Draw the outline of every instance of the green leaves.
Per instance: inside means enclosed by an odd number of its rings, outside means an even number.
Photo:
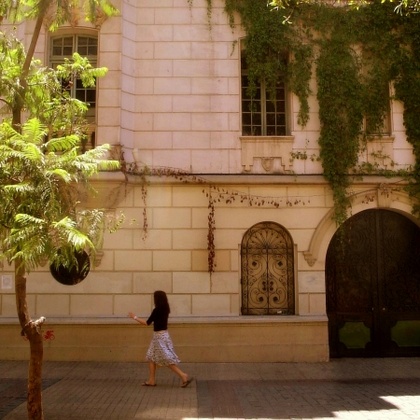
[[[56,177],[61,179],[66,183],[70,182],[72,179],[71,175],[66,171],[64,169],[58,168],[56,168],[50,171],[46,171],[46,176],[49,177]]]
[[[233,27],[235,14],[239,14],[246,33],[244,43],[250,79],[249,89],[251,97],[258,81],[262,79],[269,85],[285,74],[287,86],[299,98],[300,106],[296,120],[303,127],[309,120],[309,102],[311,73],[314,60],[316,65],[317,91],[321,129],[319,140],[321,158],[325,177],[331,186],[334,198],[334,217],[338,224],[347,219],[347,212],[351,204],[348,192],[351,181],[350,175],[357,164],[360,143],[370,135],[384,132],[384,120],[388,117],[390,106],[389,86],[394,84],[397,99],[404,103],[404,123],[408,140],[413,146],[416,162],[408,190],[415,203],[420,201],[420,126],[418,122],[420,111],[420,28],[417,14],[413,14],[420,4],[419,0],[370,2],[362,0],[337,6],[324,2],[316,3],[305,0],[291,1],[287,0],[225,0],[225,10]],[[287,66],[282,67],[278,65],[280,55],[286,53],[290,57]],[[420,205],[414,205],[414,211],[420,215]],[[395,14],[395,3],[399,10],[401,14]],[[407,11],[410,16],[403,16]]]
[[[334,42],[326,41],[318,58],[317,69],[318,90],[317,95],[320,108],[319,113],[321,128],[319,143],[321,149],[320,154],[324,170],[324,176],[329,182],[333,191],[335,207],[335,213],[334,217],[338,225],[347,219],[347,210],[351,206],[346,191],[350,183],[348,175],[350,169],[354,167],[357,161],[359,145],[359,139],[363,118],[361,98],[361,85],[359,81],[356,61],[343,45],[334,45]]]
[[[70,246],[76,249],[88,249],[93,248],[92,238],[95,234],[91,226],[87,226],[83,221],[85,217],[89,217],[89,211],[79,209],[81,189],[75,188],[77,184],[85,185],[87,179],[101,170],[114,170],[119,168],[119,162],[102,159],[109,149],[108,145],[101,146],[84,154],[79,154],[77,146],[79,139],[75,134],[43,142],[50,134],[46,126],[37,119],[31,119],[22,126],[21,133],[13,129],[7,121],[0,124],[0,195],[3,203],[0,209],[0,240],[2,240],[3,255],[11,262],[18,258],[27,269],[35,268],[45,258],[52,260],[56,258],[57,249]],[[95,226],[98,230],[101,225],[97,222]]]
[[[76,134],[73,134],[63,137],[52,138],[45,142],[45,152],[59,152],[67,150],[72,150],[78,147],[80,143],[80,138]]]
[[[22,45],[13,35],[0,32],[0,96],[7,109],[14,117],[14,125],[19,126],[21,122],[17,117],[21,115],[21,110],[23,106],[30,119],[35,118],[48,129],[49,138],[60,137],[73,134],[76,127],[80,131],[76,134],[81,135],[86,123],[85,116],[88,109],[86,104],[71,97],[62,85],[62,80],[73,80],[80,79],[84,87],[94,87],[98,77],[103,77],[107,72],[107,68],[94,68],[86,57],[83,57],[76,53],[71,59],[67,59],[56,71],[42,66],[39,61],[33,61],[24,80],[25,87],[23,87],[23,65],[25,61],[25,53]]]
[[[55,234],[62,242],[71,244],[73,248],[77,250],[81,250],[93,247],[93,245],[89,238],[78,229],[75,221],[68,217],[65,217],[57,222],[53,222],[51,226]]]
[[[8,0],[0,0],[0,10],[1,16],[6,16],[9,21],[16,22],[29,19],[34,19],[49,12],[49,15],[53,18],[50,23],[49,30],[55,30],[61,25],[72,20],[77,17],[81,6],[87,21],[94,22],[98,16],[114,16],[118,14],[118,10],[110,0],[85,0],[81,2],[77,0],[16,0],[12,1]]]
[[[305,44],[306,38],[305,32],[300,30],[299,26],[283,24],[285,18],[284,14],[292,13],[293,9],[288,2],[281,2],[282,10],[274,10],[267,6],[267,2],[259,0],[225,0],[225,10],[228,15],[232,26],[234,21],[234,14],[239,12],[241,19],[241,24],[245,30],[246,36],[243,42],[245,48],[249,83],[248,92],[251,97],[255,96],[256,86],[263,80],[270,95],[274,92],[279,79],[284,80],[288,89],[296,94],[299,98],[300,106],[298,117],[298,121],[303,127],[307,124],[309,117],[309,111],[308,98],[310,93],[309,82],[311,74],[312,49]]]
[[[56,75],[58,79],[63,80],[75,80],[78,78],[80,78],[84,87],[94,87],[96,83],[96,78],[105,76],[107,72],[107,68],[96,68],[91,65],[87,57],[81,57],[78,53],[74,53],[71,60],[65,58],[64,64],[57,66],[56,71]]]
[[[403,15],[408,15],[412,13],[418,13],[420,10],[420,0],[381,0],[381,4],[388,3],[392,3],[396,4],[394,9],[396,13]],[[292,2],[288,0],[267,0],[268,5],[274,8],[279,9],[284,9],[290,6]],[[369,0],[351,0],[345,3],[351,6],[356,9],[358,9],[364,6],[372,4]],[[311,3],[311,0],[298,0],[295,4],[307,4]]]
[[[113,5],[111,1],[107,0],[89,0],[84,2],[84,7],[86,14],[86,19],[90,21],[94,21],[98,13],[102,13],[108,16],[114,16],[118,14],[118,9]]]
[[[25,54],[23,46],[15,37],[8,36],[2,31],[0,31],[0,95],[5,103],[11,107],[13,106],[15,95],[21,90],[20,82],[20,78],[22,71],[22,66],[25,58]]]

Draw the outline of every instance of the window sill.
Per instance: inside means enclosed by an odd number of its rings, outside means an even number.
[[[291,171],[292,167],[291,154],[294,140],[294,136],[240,136],[241,146],[241,162],[245,172],[251,172],[255,160],[260,160],[261,165],[265,172],[270,173]]]
[[[366,154],[364,157],[368,163],[372,165],[377,166],[382,169],[387,169],[392,167],[394,159],[394,149],[393,151],[394,136],[390,135],[372,135],[367,137],[366,148]]]

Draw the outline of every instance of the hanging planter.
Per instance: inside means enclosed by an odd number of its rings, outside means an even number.
[[[52,263],[50,266],[50,271],[55,280],[64,285],[75,285],[81,282],[86,278],[90,271],[90,262],[89,255],[84,251],[74,251],[74,257],[77,262],[70,267],[61,264]]]

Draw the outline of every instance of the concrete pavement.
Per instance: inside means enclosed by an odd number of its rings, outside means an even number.
[[[147,378],[147,363],[60,362],[45,362],[43,377],[44,383],[43,394],[45,420],[101,419],[114,420],[148,419],[152,420],[239,419],[268,419],[272,420],[293,419],[355,419],[374,420],[403,419],[420,420],[420,358],[395,358],[389,359],[339,359],[324,363],[207,363],[184,363],[181,368],[197,379],[187,388],[180,388],[178,378],[167,369],[158,369],[156,387],[142,387],[141,383]],[[15,361],[0,361],[0,419],[11,420],[27,419],[25,393],[27,369],[27,362]]]

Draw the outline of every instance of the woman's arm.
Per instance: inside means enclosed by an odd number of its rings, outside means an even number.
[[[146,320],[138,318],[134,313],[130,312],[129,312],[128,316],[139,323],[143,325],[146,325],[147,327],[147,323]]]

